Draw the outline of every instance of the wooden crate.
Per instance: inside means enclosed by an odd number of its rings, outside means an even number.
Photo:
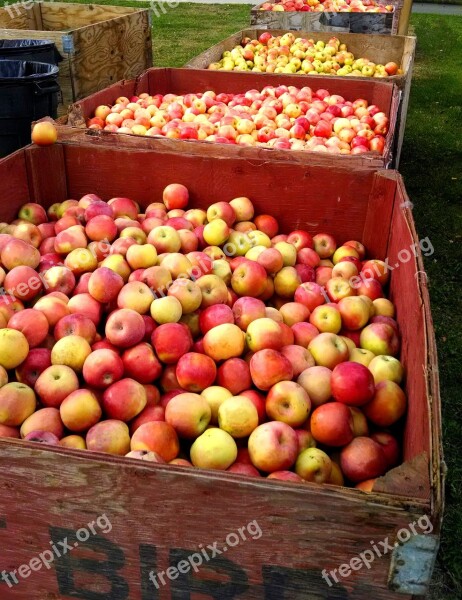
[[[77,141],[44,148],[28,146],[0,162],[0,221],[11,221],[22,203],[33,200],[46,206],[70,197],[78,198],[91,190],[105,199],[118,195],[133,197],[143,206],[160,199],[164,186],[173,181],[188,185],[193,206],[204,208],[213,202],[248,194],[259,212],[271,212],[280,220],[282,231],[305,226],[311,232],[326,230],[335,235],[340,243],[352,238],[362,240],[372,255],[389,261],[395,268],[391,276],[391,294],[402,336],[402,360],[406,368],[405,387],[409,402],[403,445],[404,464],[378,480],[373,493],[327,485],[286,483],[203,470],[148,463],[118,457],[0,438],[0,532],[2,547],[0,568],[10,572],[63,539],[76,546],[78,530],[105,514],[113,530],[93,536],[53,562],[50,568],[35,572],[11,590],[2,582],[2,600],[62,600],[73,597],[89,600],[157,600],[199,598],[262,600],[418,600],[426,591],[437,549],[443,505],[443,484],[440,409],[437,358],[425,273],[413,220],[402,179],[396,171],[340,168],[238,157],[216,159],[188,152],[174,153],[120,147],[113,138],[112,147],[90,145]],[[215,543],[221,551],[229,534],[255,521],[262,534],[229,549],[197,570],[177,576],[157,588],[148,577],[175,565],[188,555]],[[379,542],[388,542],[387,553],[329,588],[322,576],[323,571],[336,569]],[[401,545],[397,543],[417,520],[430,523],[425,536],[422,527]],[[402,258],[404,248],[409,251],[408,261]]]
[[[102,104],[112,105],[118,96],[130,96],[146,92],[151,94],[158,93],[164,94],[169,93],[182,94],[212,90],[225,93],[238,93],[253,89],[262,89],[268,85],[278,86],[282,83],[288,85],[301,86],[300,76],[216,71],[210,71],[194,69],[174,69],[154,68],[146,71],[136,80],[119,82],[74,104],[70,109],[68,118],[60,121],[72,126],[85,127],[86,120],[93,115],[96,107]],[[400,91],[392,82],[380,81],[376,78],[358,78],[355,82],[346,77],[333,77],[311,76],[310,85],[316,89],[327,88],[334,93],[340,94],[348,100],[363,98],[383,109],[390,119],[390,126],[383,155],[375,153],[366,153],[354,156],[339,155],[335,157],[338,163],[353,168],[359,166],[368,165],[372,168],[391,167],[393,159],[394,140]],[[135,138],[140,146],[155,148],[157,143],[161,142],[163,147],[175,149],[181,153],[192,144],[198,153],[206,152],[219,153],[227,156],[242,155],[253,157],[258,155],[270,158],[277,152],[279,156],[284,157],[288,154],[295,156],[299,161],[332,164],[331,157],[321,153],[302,151],[276,151],[269,149],[203,142],[160,139],[102,132],[96,132],[97,136],[101,139],[116,135],[124,140]],[[215,146],[218,150],[203,150],[208,146]]]
[[[28,3],[19,3],[0,8],[0,38],[17,39],[48,39],[53,41],[64,60],[59,64],[60,72],[59,81],[63,96],[63,103],[58,114],[65,114],[70,104],[110,85],[124,78],[135,77],[152,65],[152,46],[149,10],[114,6],[71,4],[59,2],[41,2],[32,5]]]
[[[260,9],[262,2],[252,7],[251,12],[251,26],[267,29],[277,29],[311,31],[322,31],[367,34],[397,34],[400,16],[403,5],[403,0],[391,0],[388,4],[394,5],[393,13],[364,13],[334,12],[328,11],[319,13],[296,11],[268,11]]]
[[[339,36],[341,43],[345,43],[349,51],[353,53],[357,58],[367,58],[378,64],[385,64],[390,61],[397,62],[404,74],[390,77],[385,80],[396,84],[400,91],[400,99],[397,118],[394,153],[394,168],[398,168],[402,145],[404,139],[407,111],[411,87],[416,44],[416,38],[412,36],[396,36],[344,33]],[[207,69],[210,64],[220,60],[224,51],[229,51],[237,45],[246,37],[255,39],[268,30],[258,29],[247,29],[238,32],[216,44],[197,56],[191,59],[185,66],[189,68],[200,69]],[[332,37],[332,33],[309,31],[299,31],[296,36],[326,42]],[[272,30],[268,32],[275,36],[283,35],[288,30]],[[349,76],[348,80],[362,80],[362,77],[354,77]]]

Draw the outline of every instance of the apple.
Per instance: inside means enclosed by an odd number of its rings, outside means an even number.
[[[123,378],[106,388],[103,395],[102,404],[105,413],[109,418],[127,422],[131,420],[135,417],[145,408],[147,401],[146,392],[143,386],[132,378]]]
[[[271,349],[263,349],[254,353],[250,361],[250,371],[253,383],[258,388],[265,391],[269,390],[272,386],[281,381],[285,380],[290,381],[293,377],[293,369],[289,360],[281,353]]]
[[[361,364],[351,361],[347,361],[339,364],[333,369],[331,383],[332,395],[336,401],[352,406],[363,406],[373,398],[375,389],[374,379],[368,368]]]
[[[116,310],[110,314],[107,320],[105,328],[105,334],[108,340],[116,346],[120,348],[127,348],[138,343],[143,339],[145,332],[144,320],[140,314],[134,310],[126,308]]]
[[[237,448],[236,443],[231,435],[222,429],[216,428],[209,428],[195,440],[191,447],[190,454],[191,461],[194,466],[201,468],[220,470],[226,470],[236,461],[237,455]]]
[[[345,342],[337,334],[325,332],[327,333],[321,333],[310,342],[308,349],[311,353],[317,365],[332,369],[342,362],[348,360],[349,351]]]
[[[281,338],[281,326],[276,322],[270,318],[266,317],[262,317],[255,320],[250,323],[247,328],[245,339],[249,349],[255,352],[264,349],[268,349],[279,350],[283,345],[283,341]]]
[[[274,282],[275,293],[283,298],[294,298],[295,292],[302,282],[300,276],[295,268],[291,266],[285,266],[275,275]]]
[[[350,296],[340,299],[337,305],[339,310],[343,327],[350,330],[358,330],[363,328],[369,320],[370,314],[368,306],[361,296]]]
[[[240,356],[244,350],[244,334],[238,326],[231,323],[225,323],[216,326],[209,330],[203,338],[204,352],[215,361],[227,360],[227,359]]]
[[[267,275],[265,268],[259,264],[253,261],[245,261],[238,267],[234,271],[231,278],[231,285],[233,290],[240,296],[246,296],[257,297],[263,293],[266,285]]]
[[[341,467],[342,471],[347,478],[354,483],[358,483],[367,480],[381,476],[387,471],[387,463],[384,451],[380,444],[368,437],[356,437],[346,446],[341,450],[340,459]]]
[[[310,323],[304,322],[298,322],[291,326],[292,331],[294,335],[294,344],[302,346],[307,348],[310,342],[319,334],[319,330],[315,326]]]
[[[350,350],[349,357],[350,362],[356,362],[365,366],[368,367],[370,363],[375,356],[374,353],[370,352],[369,350],[365,350],[361,348],[356,348],[356,347]]]
[[[235,324],[244,331],[246,331],[250,323],[258,319],[265,318],[266,316],[266,308],[264,303],[262,300],[248,296],[243,296],[245,297],[238,298],[233,305],[232,310]]]
[[[370,401],[363,409],[367,417],[371,422],[380,427],[387,427],[398,421],[404,415],[407,405],[406,395],[396,382],[385,380],[378,383],[375,387],[375,393]]]
[[[18,427],[22,425],[26,419],[32,415],[36,408],[37,402],[34,390],[25,384],[17,382],[9,382],[0,388],[0,425],[11,427]]]
[[[237,222],[250,221],[253,219],[254,213],[254,207],[252,203],[249,198],[245,197],[239,197],[232,199],[229,203],[233,209],[235,214],[235,219]]]
[[[213,274],[205,274],[198,278],[196,282],[200,287],[202,295],[202,299],[201,308],[205,308],[217,304],[226,304],[228,297],[228,288],[221,278]]]
[[[39,397],[42,404],[46,407],[58,408],[66,397],[79,388],[79,383],[77,375],[70,367],[63,365],[52,365],[41,372],[35,383],[34,390]]]
[[[104,267],[99,267],[90,275],[90,279],[88,281],[88,292],[94,299],[103,304],[110,302],[116,299],[120,291],[124,285],[124,281],[120,275],[111,269]]]
[[[218,411],[218,421],[219,427],[228,433],[234,438],[242,438],[247,437],[257,428],[259,421],[259,416],[256,408],[253,402],[245,396],[235,396],[226,399],[220,405]]]
[[[343,404],[336,402],[330,402],[317,407],[313,412],[310,419],[310,430],[313,437],[316,441],[324,445],[337,447],[344,446],[352,441],[354,436],[353,421],[352,415],[348,407]]]
[[[232,397],[233,393],[224,387],[217,385],[208,387],[201,392],[201,396],[207,401],[211,410],[211,417],[210,422],[215,425],[219,424],[218,423],[218,412],[219,408],[223,402],[227,399]]]
[[[101,406],[95,394],[86,389],[79,389],[72,392],[64,399],[60,405],[59,410],[62,422],[67,429],[72,432],[77,433],[86,431],[100,421],[102,414]],[[52,408],[43,410],[57,410]]]
[[[377,431],[370,436],[376,442],[381,445],[384,452],[387,465],[387,469],[392,468],[398,464],[400,455],[400,449],[399,444],[396,438],[391,434],[387,432],[383,431]]]
[[[181,323],[166,323],[158,327],[153,331],[152,338],[152,344],[159,359],[166,364],[176,364],[182,356],[191,350],[193,340],[190,331],[187,326]]]
[[[280,381],[272,386],[269,390],[266,400],[266,410],[268,417],[275,421],[281,421],[295,428],[300,426],[307,420],[311,407],[310,399],[307,393],[301,385],[291,381]]]
[[[294,301],[302,304],[312,311],[318,306],[323,305],[326,301],[325,294],[322,289],[321,286],[313,282],[304,282],[296,290],[294,296]]]
[[[219,325],[226,324],[234,324],[234,319],[233,310],[225,304],[214,304],[207,307],[200,312],[199,317],[199,325],[201,333],[204,335],[209,331]]]
[[[280,352],[287,358],[288,358],[291,364],[293,369],[293,373],[294,377],[298,377],[302,372],[310,367],[314,366],[314,360],[312,354],[305,348],[301,346],[297,345],[287,345],[282,348]]]
[[[30,348],[34,348],[38,346],[44,341],[47,336],[49,328],[49,324],[45,314],[35,309],[31,308],[22,310],[14,314],[10,319],[7,326],[8,328],[22,332],[26,338]]]
[[[331,383],[332,372],[329,368],[322,366],[313,366],[304,370],[299,376],[297,380],[297,383],[302,386],[309,396],[312,406],[315,408],[324,404],[329,401],[332,396]]]
[[[88,450],[99,452],[103,452],[111,454],[124,456],[130,451],[130,442],[129,429],[125,422],[109,419],[95,424],[87,433],[85,441]]]
[[[321,233],[314,235],[313,240],[314,248],[317,253],[321,259],[330,258],[334,253],[336,249],[337,245],[336,241],[332,236],[328,234]]]
[[[301,477],[292,471],[283,470],[281,471],[277,471],[270,473],[267,477],[267,479],[273,479],[288,482],[298,483],[302,483],[305,481]]]
[[[368,325],[361,331],[360,340],[360,344],[361,348],[371,351],[377,356],[380,355],[385,355],[394,356],[398,353],[400,344],[398,336],[393,327],[385,323],[379,323],[375,322]]]
[[[165,187],[163,191],[163,202],[168,210],[179,208],[183,209],[187,206],[189,199],[189,192],[186,186],[176,183],[172,183]]]
[[[190,392],[200,392],[212,385],[215,380],[216,374],[216,366],[214,360],[208,356],[195,352],[188,352],[181,357],[178,362],[176,368],[176,375],[181,388]]]
[[[159,421],[165,421],[165,410],[163,406],[149,404],[149,400],[148,403],[142,411],[138,415],[130,424],[130,433],[131,435],[142,425],[148,422]]]
[[[33,388],[38,378],[43,371],[51,365],[51,351],[47,348],[36,348],[31,350],[23,363],[16,368],[15,373],[17,381],[28,385]],[[8,382],[8,375],[6,371],[3,367],[0,367],[0,388]]]
[[[326,453],[317,448],[307,448],[298,455],[295,466],[295,472],[305,481],[320,483],[324,483],[328,482],[331,475],[332,467],[332,461]]]
[[[216,383],[230,391],[234,395],[238,395],[245,390],[251,387],[252,382],[249,365],[245,360],[236,357],[224,361],[217,370],[217,374]]]
[[[253,465],[259,470],[268,473],[290,469],[294,464],[297,458],[298,452],[298,437],[294,429],[285,423],[280,421],[272,421],[259,425],[251,434],[248,441],[248,446],[250,458]]]
[[[182,313],[183,315],[192,313],[199,308],[202,302],[202,293],[200,287],[194,282],[184,278],[180,278],[173,282],[168,291],[168,295],[176,298],[180,303],[182,307]]]
[[[369,436],[369,426],[366,418],[363,412],[360,408],[350,406],[349,408],[353,419],[353,423],[354,437],[365,436]]]
[[[141,342],[125,350],[122,355],[122,359],[125,375],[134,379],[142,384],[149,384],[159,378],[162,373],[162,366],[154,352],[153,347],[148,342]]]
[[[373,357],[367,366],[372,374],[374,379],[375,384],[388,380],[400,384],[403,378],[404,370],[402,365],[399,360],[391,356],[383,355],[373,356]]]
[[[327,305],[321,305],[314,308],[309,317],[311,323],[319,332],[323,333],[327,332],[337,334],[340,330],[342,326],[342,321],[339,309],[335,306],[329,304]]]
[[[97,333],[95,325],[91,319],[79,313],[75,313],[66,316],[59,320],[55,326],[53,334],[56,340],[58,340],[69,335],[76,335],[84,338],[89,344],[93,344]]]
[[[236,462],[227,469],[227,472],[236,474],[249,476],[254,477],[261,477],[259,471],[254,467],[252,465]]]
[[[56,128],[52,122],[46,121],[36,123],[33,127],[31,136],[32,142],[39,146],[48,146],[53,144],[57,141],[58,137],[58,133]]]
[[[151,421],[142,425],[133,433],[130,444],[131,451],[142,450],[155,452],[160,455],[163,460],[169,462],[177,457],[179,452],[179,443],[178,436],[175,430],[169,423],[161,421]]]
[[[209,404],[205,398],[200,395],[192,393],[184,393],[176,396],[169,402],[165,410],[165,421],[174,427],[175,430],[180,437],[190,439],[195,439],[203,433],[210,423],[211,417],[211,409]]]

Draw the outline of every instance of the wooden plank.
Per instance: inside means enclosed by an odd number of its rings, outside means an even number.
[[[15,511],[3,510],[5,528],[0,531],[3,551],[2,566],[9,572],[51,546],[49,542],[67,539],[72,546],[77,540],[76,531],[104,515],[112,527],[105,533],[97,529],[97,534],[64,557],[55,560],[51,570],[43,570],[20,582],[13,594],[19,600],[44,600],[52,594],[56,600],[70,597],[95,598],[109,597],[113,600],[139,600],[195,597],[258,600],[273,598],[280,600],[347,600],[411,600],[411,596],[395,594],[386,589],[390,555],[373,560],[370,568],[352,572],[351,576],[330,588],[322,578],[322,571],[335,569],[384,539],[394,544],[398,530],[407,528],[425,514],[425,505],[316,484],[286,485],[276,482],[256,481],[225,474],[143,463],[77,451],[45,450],[27,443],[0,441],[0,491]],[[237,547],[227,547],[226,555],[207,562],[196,572],[159,586],[159,592],[149,579],[150,570],[156,574],[209,544],[222,550],[230,533],[250,527],[246,537]]]
[[[7,171],[2,172],[9,175],[0,177],[0,221],[9,223],[17,217],[17,213],[18,207],[27,202],[32,201],[27,174],[26,165],[26,153],[22,148],[12,154],[6,159],[0,160],[0,171],[5,160],[7,160],[6,167]]]
[[[29,11],[25,9],[24,5],[21,2],[4,7],[0,7],[0,28],[25,30],[29,29]]]
[[[42,17],[45,30],[60,31],[73,30],[106,21],[115,18],[139,12],[140,9],[129,7],[109,6],[94,4],[85,5],[59,2],[44,2],[42,5]]]
[[[149,22],[149,12],[145,10],[115,18],[84,27],[73,32],[75,52],[72,58],[72,66],[74,75],[76,99],[80,99],[105,88],[123,79],[130,79],[138,76],[147,68],[152,66],[152,51],[151,28]]]

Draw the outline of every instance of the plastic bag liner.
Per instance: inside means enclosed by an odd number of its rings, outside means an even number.
[[[13,83],[17,85],[22,83],[27,84],[33,81],[38,81],[49,78],[54,78],[58,76],[59,70],[57,66],[44,63],[25,61],[3,60],[0,63],[0,84]]]
[[[40,56],[46,54],[50,59],[53,58],[53,63],[61,62],[63,58],[56,48],[54,42],[50,40],[20,39],[0,39],[0,60],[5,59],[20,60],[22,54],[29,54],[36,53],[37,57],[37,60],[40,60]],[[33,60],[28,57],[24,57],[28,60]]]

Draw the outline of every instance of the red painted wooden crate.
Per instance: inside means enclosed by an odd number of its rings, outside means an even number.
[[[439,394],[436,349],[422,257],[403,181],[396,171],[351,170],[233,157],[216,159],[205,156],[83,144],[79,142],[59,143],[48,148],[28,147],[0,161],[0,221],[11,221],[22,203],[33,200],[45,206],[92,191],[107,199],[116,195],[132,197],[144,206],[159,199],[164,186],[174,181],[188,185],[193,206],[204,207],[213,202],[248,194],[259,212],[272,212],[280,221],[282,230],[304,227],[313,232],[327,229],[341,241],[360,239],[374,257],[388,258],[393,269],[390,291],[403,337],[401,358],[406,366],[406,391],[410,405],[403,433],[404,464],[377,481],[373,494],[328,485],[290,484],[223,473],[148,463],[107,455],[38,445],[15,440],[0,439],[0,571],[8,574],[54,546],[64,552],[49,565],[27,575],[11,588],[2,580],[0,591],[1,600],[64,600],[68,598],[126,600],[186,599],[305,600],[320,599],[409,600],[421,597],[427,586],[437,549],[443,505],[443,484]],[[372,543],[384,553],[343,578],[339,576],[339,567],[365,551],[371,552]],[[111,525],[82,541],[82,530],[105,516]],[[180,561],[204,550],[209,558],[194,570]],[[336,569],[340,583],[329,587],[321,574]],[[246,540],[236,544],[235,534],[244,528]],[[222,553],[212,559],[214,543]]]
[[[90,135],[99,135],[102,140],[116,136],[127,143],[130,138],[136,139],[140,148],[157,148],[159,142],[167,149],[180,152],[208,152],[202,149],[214,145],[223,156],[238,156],[243,155],[253,159],[259,155],[271,160],[291,154],[293,158],[305,162],[331,164],[353,168],[368,166],[375,169],[392,166],[395,150],[396,125],[400,100],[400,90],[390,82],[380,81],[376,78],[350,80],[348,77],[333,77],[311,76],[303,83],[299,75],[287,75],[235,72],[212,71],[197,69],[152,68],[147,70],[137,79],[121,81],[70,106],[68,117],[59,120],[71,126],[85,127],[86,121],[93,116],[96,108],[102,104],[112,105],[119,96],[130,97],[141,93],[160,94],[172,93],[179,94],[202,92],[209,90],[226,93],[240,93],[253,89],[261,90],[266,86],[292,85],[299,87],[307,85],[316,90],[322,88],[352,101],[359,98],[364,98],[371,104],[377,104],[389,117],[390,123],[383,155],[371,152],[350,156],[343,155],[335,156],[332,163],[332,155],[318,152],[298,151],[281,151],[269,149],[203,142],[144,137],[87,130]]]

